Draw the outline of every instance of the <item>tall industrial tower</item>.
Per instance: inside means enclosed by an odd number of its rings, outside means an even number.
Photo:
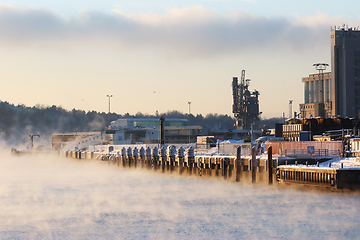
[[[333,116],[350,117],[350,118],[359,117],[360,109],[360,30],[357,28],[352,28],[344,25],[341,27],[334,27],[331,31],[331,100],[333,101],[332,114]]]
[[[241,77],[241,81],[239,85],[238,81],[238,77],[233,77],[232,87],[233,91],[233,112],[236,119],[236,126],[237,130],[250,130],[252,125],[254,129],[260,129],[260,117],[258,95],[259,97],[259,92],[255,90],[252,94],[248,89],[249,85],[250,79],[245,79],[245,70],[242,70]]]

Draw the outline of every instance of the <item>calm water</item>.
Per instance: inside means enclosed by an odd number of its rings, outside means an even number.
[[[96,162],[80,162],[68,159],[53,157],[29,157],[11,158],[7,152],[1,155],[0,164],[0,239],[242,239],[246,238],[301,239],[305,238],[328,239],[360,239],[360,194],[320,193],[246,185],[214,180],[194,179],[119,168]]]

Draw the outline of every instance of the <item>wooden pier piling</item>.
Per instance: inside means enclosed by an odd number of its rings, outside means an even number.
[[[240,182],[241,176],[241,146],[238,146],[237,148],[237,152],[235,165],[236,167],[235,166],[236,172],[236,182]]]
[[[273,184],[273,169],[272,152],[272,147],[271,145],[268,149],[268,160],[267,162],[268,166],[267,168],[268,172],[268,184],[271,185]]]
[[[252,179],[252,183],[256,183],[256,148],[254,147],[252,147],[252,156],[251,163]]]

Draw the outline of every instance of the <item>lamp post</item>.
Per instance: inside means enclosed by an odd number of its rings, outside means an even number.
[[[109,100],[109,104],[108,107],[109,105],[108,114],[108,129],[110,126],[110,97],[111,99],[112,95],[107,95],[107,96]]]

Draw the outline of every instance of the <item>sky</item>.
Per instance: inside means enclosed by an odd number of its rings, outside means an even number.
[[[246,70],[246,78],[251,79],[250,90],[260,91],[259,101],[262,118],[281,117],[283,113],[289,116],[289,100],[293,100],[293,110],[297,111],[303,100],[303,85],[301,78],[317,72],[312,64],[320,62],[330,63],[330,27],[346,24],[355,27],[360,26],[359,2],[347,0],[341,2],[329,0],[325,1],[245,0],[196,0],[168,1],[162,0],[144,1],[76,0],[70,1],[10,0],[0,2],[0,100],[28,106],[60,106],[66,109],[107,112],[110,106],[107,95],[111,94],[110,112],[135,114],[139,112],[153,114],[175,110],[186,113],[190,110],[193,115],[211,113],[232,115],[232,77],[241,75],[242,70]]]

